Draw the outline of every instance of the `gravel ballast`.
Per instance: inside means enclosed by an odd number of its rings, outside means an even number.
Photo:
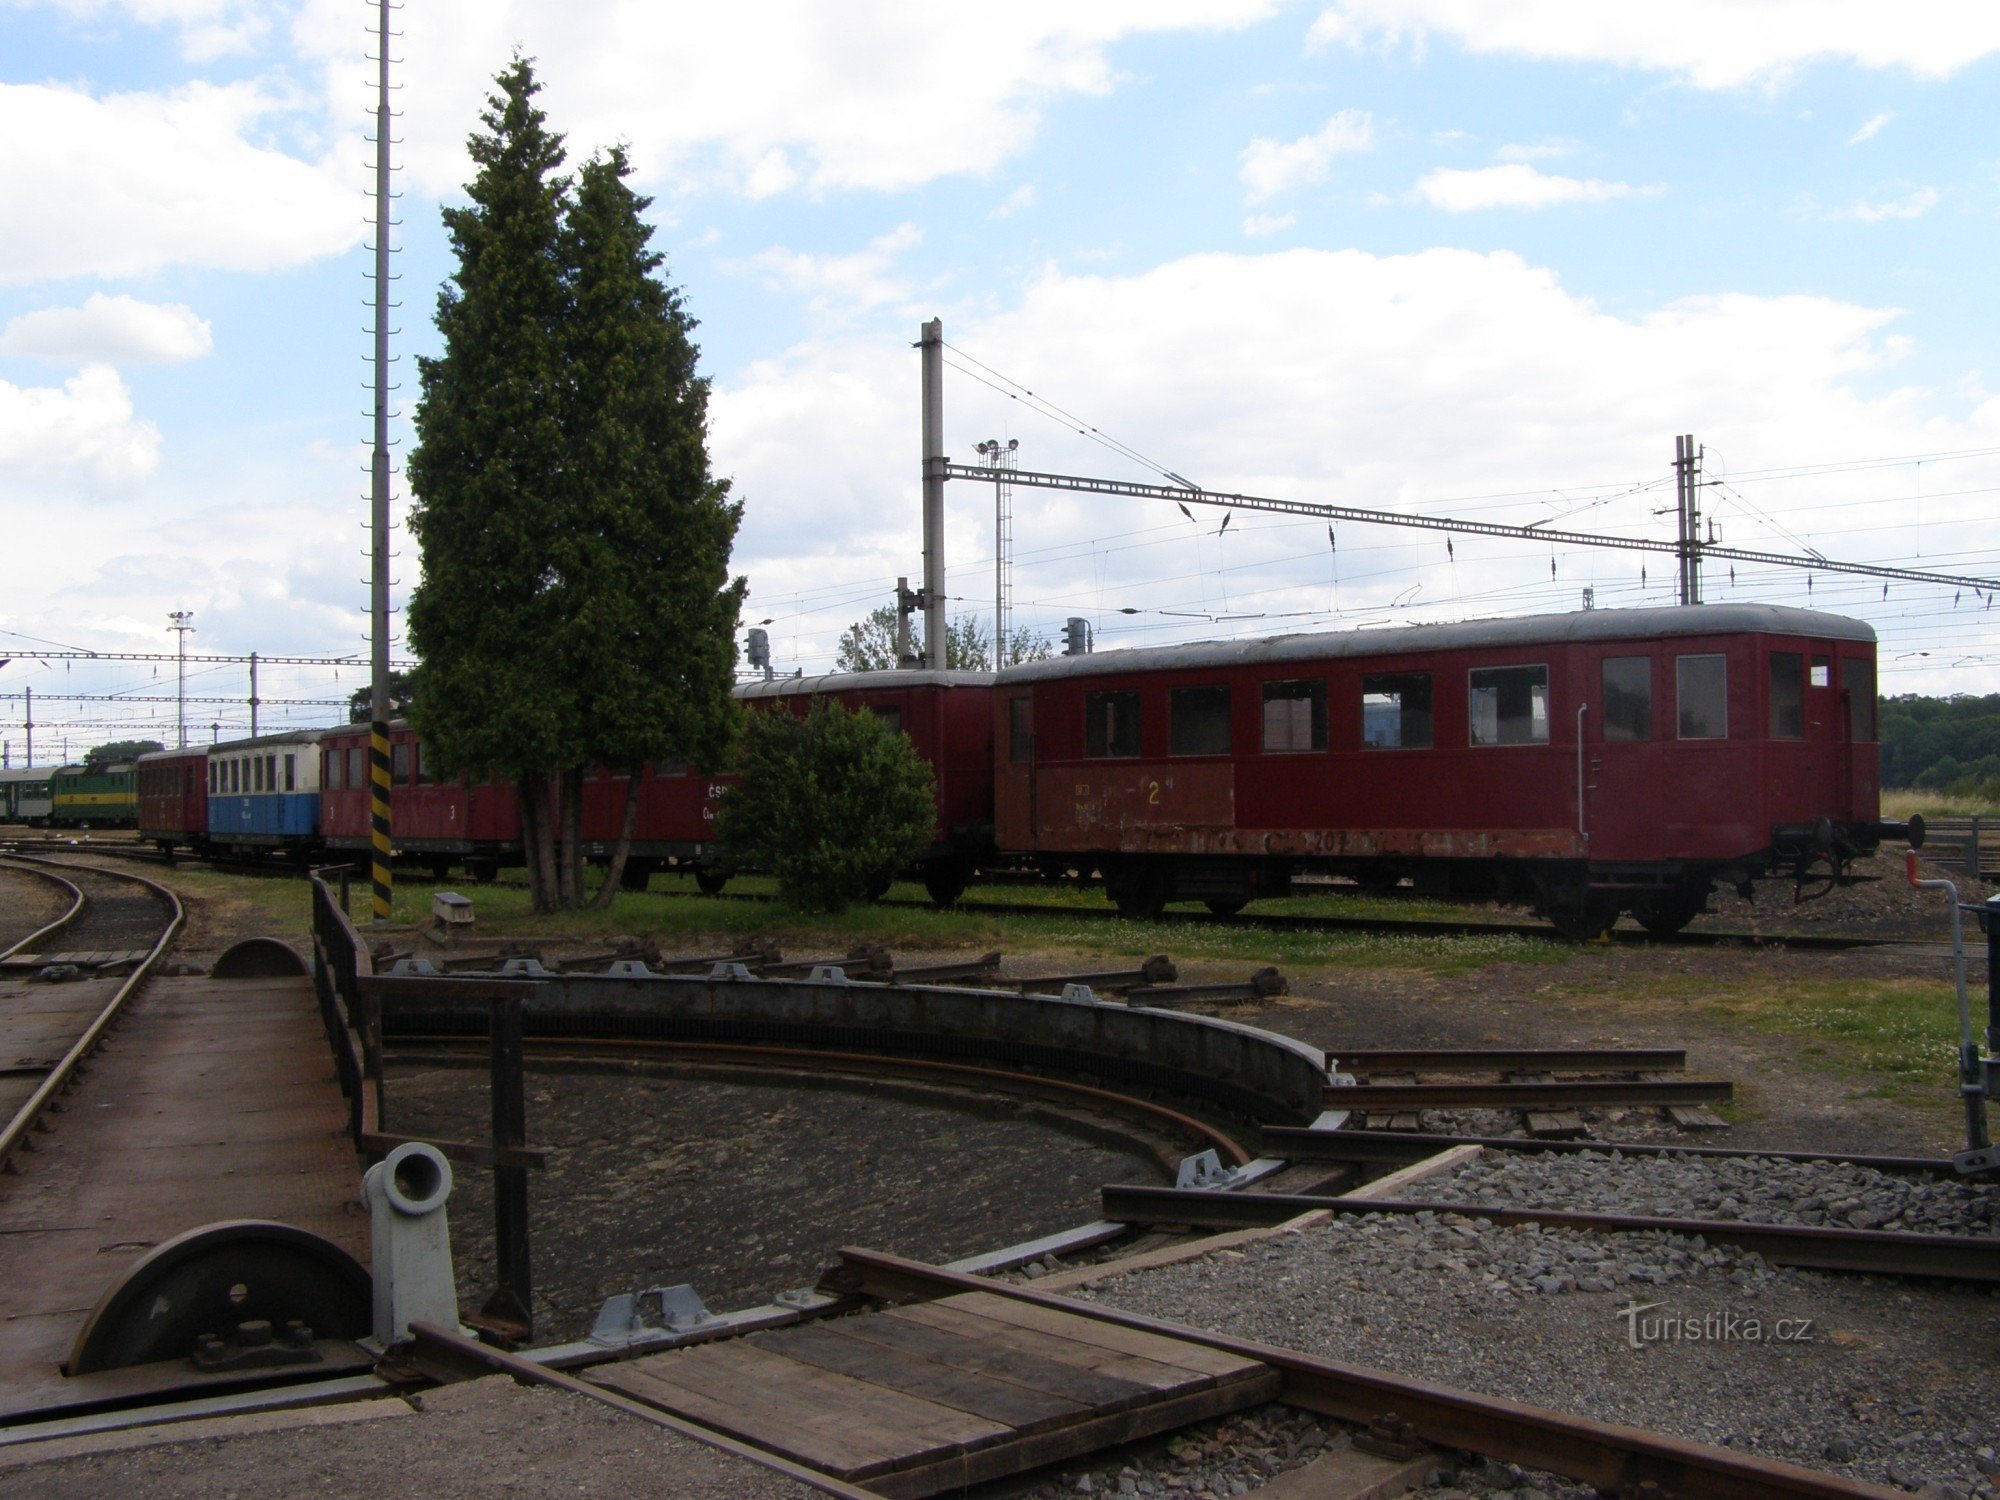
[[[2000,1230],[2000,1190],[1989,1184],[1885,1172],[1845,1162],[1673,1155],[1629,1157],[1608,1151],[1542,1155],[1489,1152],[1452,1175],[1430,1178],[1400,1195],[1412,1200],[1563,1209],[1636,1215],[1943,1234],[1991,1236]]]
[[[1984,1290],[1782,1270],[1749,1253],[1662,1233],[1607,1235],[1530,1226],[1509,1228],[1446,1213],[1410,1216],[1344,1215],[1201,1259],[1105,1280],[1074,1294],[1131,1311],[1298,1349],[1320,1356],[1915,1490],[1934,1485],[1931,1496],[1995,1496],[2000,1429],[1983,1386],[2000,1353],[2000,1301]]]

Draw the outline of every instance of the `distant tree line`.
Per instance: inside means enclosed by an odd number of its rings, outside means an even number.
[[[1880,701],[1881,781],[1885,787],[1916,787],[1929,790],[1975,792],[1988,783],[2000,783],[2000,693],[1981,696],[1955,695],[1948,698],[1901,694]]]

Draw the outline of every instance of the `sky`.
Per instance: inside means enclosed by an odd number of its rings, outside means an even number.
[[[406,447],[438,291],[453,269],[439,210],[460,201],[484,98],[516,50],[532,58],[572,164],[624,143],[711,379],[710,459],[745,507],[734,559],[779,671],[829,668],[842,630],[921,576],[918,329],[944,321],[946,451],[969,464],[982,440],[1015,441],[1019,468],[1387,511],[1671,540],[1675,435],[1702,445],[1705,521],[1728,546],[1999,581],[2000,408],[1992,245],[2000,203],[2000,9],[1972,0],[1685,0],[1670,8],[1561,0],[1027,0],[1001,5],[749,0],[727,7],[631,0],[410,0],[395,12],[397,442]],[[0,538],[0,739],[20,764],[24,689],[34,689],[38,761],[106,739],[176,733],[174,664],[70,662],[35,651],[173,652],[170,611],[192,611],[188,652],[365,658],[373,2],[357,0],[0,0]],[[1673,603],[1672,557],[1093,495],[1014,486],[1010,489],[1012,622],[1049,638],[1082,616],[1100,648],[1436,620]],[[1711,560],[1705,597],[1829,608],[1875,626],[1887,692],[2000,692],[2000,619],[1982,590]],[[948,607],[992,626],[996,504],[990,485],[947,486]],[[364,669],[263,666],[263,725],[330,722]],[[194,663],[186,675],[190,737],[243,732],[247,668]],[[399,532],[398,599],[421,563]]]

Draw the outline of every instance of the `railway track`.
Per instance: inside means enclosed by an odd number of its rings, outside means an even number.
[[[1452,938],[1507,937],[1546,942],[1561,941],[1546,922],[1422,917],[1356,917],[1260,912],[1225,914],[1167,909],[1156,920],[1158,924],[1249,928],[1277,932]],[[1662,938],[1634,928],[1613,927],[1605,940],[1623,947],[1747,948],[1807,952],[1835,952],[1866,948],[1908,946],[1911,940],[1851,934],[1687,930]],[[104,840],[101,845],[70,840],[10,838],[0,843],[0,851],[105,855],[171,868],[176,861],[147,846]],[[1122,921],[1115,909],[972,897],[954,902],[954,910],[993,916],[1038,917],[1058,916],[1093,922]],[[269,862],[203,859],[208,867],[244,874],[304,876],[305,868]],[[926,900],[884,897],[874,904],[890,908],[927,911],[933,904]],[[706,899],[766,903],[776,898],[764,893],[724,892]],[[442,883],[439,878],[418,870],[398,871],[397,880],[426,885]],[[1009,880],[1000,884],[1031,883]]]
[[[18,1150],[32,1149],[32,1135],[167,951],[186,918],[180,900],[170,889],[130,872],[12,855],[0,858],[0,866],[62,885],[72,896],[68,912],[0,954],[0,993],[8,998],[0,1014],[0,1167]],[[32,976],[44,974],[74,983],[35,982]]]

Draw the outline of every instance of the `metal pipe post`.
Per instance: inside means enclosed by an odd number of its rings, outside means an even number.
[[[527,1169],[519,1166],[494,1167],[494,1203],[497,1288],[487,1310],[532,1330],[532,1282],[529,1230]],[[497,1148],[525,1146],[526,1135],[522,1001],[516,996],[490,1002],[490,1081],[493,1145]]]
[[[934,319],[921,325],[922,455],[922,495],[925,638],[925,666],[940,671],[946,664],[944,528],[944,470],[942,330],[942,319]]]
[[[249,682],[250,690],[248,703],[250,722],[250,736],[255,739],[258,735],[258,711],[260,701],[258,695],[258,653],[252,652],[249,657]]]

